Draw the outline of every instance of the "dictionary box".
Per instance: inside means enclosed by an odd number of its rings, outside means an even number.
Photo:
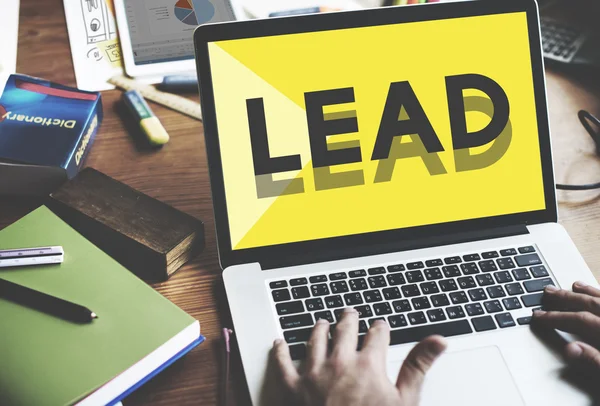
[[[100,93],[82,91],[33,77],[15,74],[10,76],[0,99],[0,195],[42,195],[49,194],[67,180],[75,177],[82,167],[85,159],[93,143],[102,119],[102,106]]]

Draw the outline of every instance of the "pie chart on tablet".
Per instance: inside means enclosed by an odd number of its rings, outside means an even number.
[[[175,16],[184,24],[195,26],[205,23],[211,20],[215,13],[215,9],[212,3],[208,0],[178,0],[175,5],[174,10]]]

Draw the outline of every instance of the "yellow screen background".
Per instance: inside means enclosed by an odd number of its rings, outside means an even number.
[[[231,239],[234,250],[508,214],[545,209],[545,205],[526,14],[525,12],[484,16],[214,42],[208,44]],[[493,79],[504,89],[510,104],[510,120],[513,131],[510,147],[498,162],[481,170],[457,172],[455,168],[444,77],[469,73],[481,74]],[[390,182],[374,183],[378,161],[370,161],[390,83],[409,80],[445,150],[439,154],[447,173],[431,176],[420,156],[396,160]],[[324,113],[355,109],[360,132],[328,137],[329,150],[333,142],[360,140],[363,162],[330,167],[332,173],[363,170],[365,185],[315,191],[304,99],[304,92],[354,87],[355,103],[325,107]],[[304,193],[258,199],[254,173],[245,99],[263,97],[271,157],[301,154],[303,170],[272,175],[275,181],[303,177]],[[488,125],[490,118],[479,112],[468,112],[467,117],[468,130],[473,131]],[[394,143],[414,142],[413,136],[395,137]],[[485,151],[484,145],[470,152],[477,153]]]

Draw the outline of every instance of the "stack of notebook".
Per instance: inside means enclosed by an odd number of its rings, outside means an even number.
[[[0,232],[0,249],[52,246],[63,246],[65,254],[63,264],[4,269],[0,271],[0,278],[88,307],[99,316],[90,324],[75,324],[0,298],[0,405],[114,405],[170,364],[203,341],[198,322],[170,302],[77,233],[45,207],[42,207]]]

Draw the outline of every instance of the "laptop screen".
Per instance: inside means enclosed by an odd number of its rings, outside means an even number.
[[[232,251],[246,249],[536,211],[546,209],[527,18],[525,11],[500,14],[208,42],[208,49]]]

